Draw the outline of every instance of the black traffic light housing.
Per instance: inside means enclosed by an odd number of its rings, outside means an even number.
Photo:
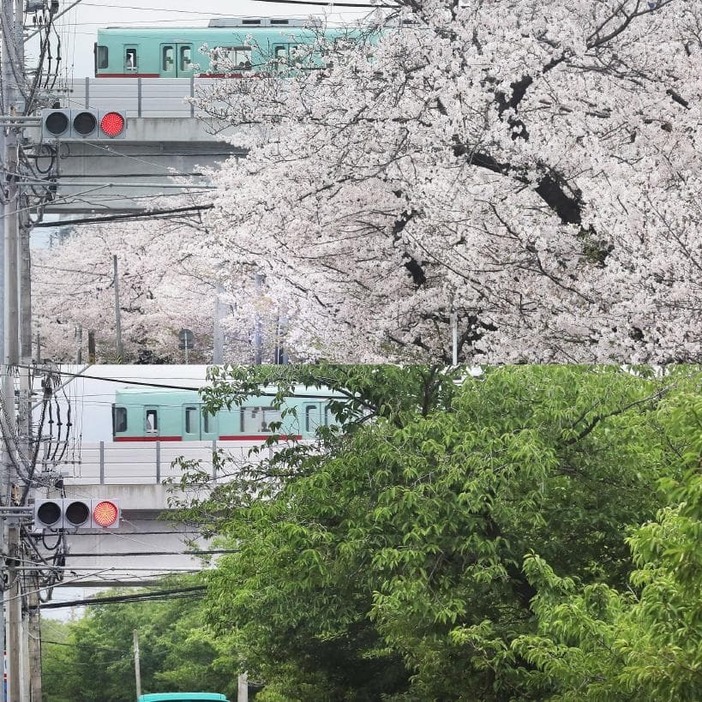
[[[103,498],[91,499],[66,498],[35,499],[34,508],[34,528],[39,529],[47,529],[52,531],[77,529],[82,528],[96,529],[115,528],[119,526],[120,510],[117,501]]]
[[[126,112],[115,110],[102,111],[94,109],[79,109],[53,108],[41,110],[40,121],[42,139],[67,140],[84,140],[93,141],[122,139],[126,138],[127,122]]]

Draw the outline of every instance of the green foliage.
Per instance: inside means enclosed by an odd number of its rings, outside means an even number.
[[[551,679],[533,674],[511,642],[535,633],[532,606],[538,587],[523,566],[525,556],[536,551],[561,574],[587,584],[623,585],[632,566],[624,540],[627,527],[651,518],[662,503],[654,485],[661,476],[675,477],[677,456],[660,424],[671,382],[607,367],[520,367],[492,369],[457,386],[451,376],[426,367],[318,367],[283,370],[289,382],[345,389],[355,404],[350,417],[361,418],[311,452],[302,446],[285,473],[272,461],[251,462],[226,491],[216,492],[205,511],[220,515],[219,529],[237,552],[222,559],[208,575],[208,621],[227,642],[235,668],[245,669],[268,684],[261,699],[367,700],[381,699],[503,700],[545,694]],[[228,373],[248,393],[257,382],[281,382],[280,371],[229,369],[218,375],[214,401],[226,401]]]
[[[82,619],[62,625],[62,645],[48,644],[43,645],[43,685],[45,702],[58,702],[80,700],[84,702],[133,702],[136,698],[136,684],[133,650],[134,630],[138,634],[140,649],[140,667],[143,692],[202,690],[221,691],[235,696],[236,676],[222,670],[218,662],[219,655],[216,638],[204,628],[201,600],[172,598],[163,601],[93,604]],[[45,627],[45,638],[49,635]]]
[[[323,433],[314,445],[294,445],[255,455],[206,501],[194,502],[183,517],[205,523],[231,551],[203,574],[207,599],[99,606],[65,632],[69,646],[45,646],[46,702],[74,700],[117,702],[133,699],[132,629],[140,631],[144,690],[219,689],[234,699],[237,674],[245,671],[262,686],[257,701],[408,702],[431,700],[695,700],[702,697],[702,595],[702,474],[702,404],[698,369],[678,369],[665,375],[607,367],[516,367],[491,369],[476,378],[424,367],[317,367],[219,370],[209,403],[237,401],[227,383],[230,376],[239,395],[253,393],[259,382],[285,391],[296,384],[337,389],[347,398],[336,406],[344,429]]]
[[[526,558],[525,571],[539,591],[532,605],[538,618],[538,633],[515,639],[512,648],[535,666],[530,679],[535,686],[546,686],[555,691],[549,700],[583,700],[692,701],[702,699],[702,558],[700,548],[702,533],[702,476],[699,469],[702,456],[702,401],[696,391],[692,393],[680,392],[661,413],[661,420],[686,472],[680,481],[669,477],[662,480],[672,504],[659,511],[656,520],[643,525],[628,538],[636,567],[630,578],[631,589],[621,592],[601,583],[585,585],[557,576],[542,558],[534,556]]]
[[[49,690],[45,685],[42,691],[43,702],[72,702],[73,698],[68,693],[65,684],[67,671],[69,671],[72,660],[72,646],[68,641],[70,625],[66,622],[49,619],[44,619],[41,626],[42,646],[42,681],[52,681]]]

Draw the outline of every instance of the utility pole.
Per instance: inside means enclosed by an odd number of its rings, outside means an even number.
[[[136,694],[137,700],[141,695],[141,682],[140,659],[139,639],[138,630],[134,629],[133,632],[133,644],[134,664],[135,674]]]
[[[223,285],[218,281],[216,285],[215,296],[214,323],[213,342],[213,351],[212,364],[219,365],[223,363],[223,358],[224,336],[222,328],[223,306],[221,299],[223,292]]]
[[[18,468],[20,457],[18,449],[19,433],[17,429],[15,399],[15,373],[20,367],[20,338],[23,342],[22,354],[32,347],[29,335],[29,320],[20,319],[20,303],[28,310],[29,303],[29,274],[28,241],[25,248],[21,247],[19,164],[18,153],[24,108],[22,93],[24,78],[23,0],[6,0],[1,3],[1,43],[0,63],[1,95],[0,111],[2,115],[0,147],[1,174],[0,211],[0,233],[3,277],[2,284],[2,371],[0,389],[3,434],[0,491],[0,506],[3,516],[0,522],[0,568],[2,595],[3,644],[7,654],[8,673],[7,702],[24,702],[29,699],[29,673],[26,653],[27,649],[23,616],[22,547],[20,529],[20,516],[12,516],[12,508],[23,506],[27,492],[20,489]],[[5,702],[4,686],[0,686],[0,701]],[[20,284],[28,287],[21,292]],[[28,379],[23,386],[27,392]],[[27,428],[31,420],[26,416]]]
[[[113,254],[113,269],[114,291],[115,322],[116,332],[116,345],[117,349],[118,363],[124,363],[124,353],[121,328],[121,313],[119,291],[119,285],[118,262],[117,256]]]
[[[260,310],[264,279],[264,275],[256,272],[255,277],[255,285],[257,310],[255,314],[254,327],[254,365],[261,365],[263,355],[262,322]]]

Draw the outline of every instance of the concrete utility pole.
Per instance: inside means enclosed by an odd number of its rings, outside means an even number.
[[[2,597],[3,644],[7,652],[8,682],[7,691],[0,685],[0,700],[14,702],[29,700],[29,678],[23,622],[22,549],[20,534],[20,515],[13,516],[12,508],[21,506],[26,495],[19,487],[17,440],[14,373],[20,366],[20,337],[27,337],[28,323],[20,324],[20,303],[29,306],[28,290],[20,291],[20,280],[28,286],[28,246],[20,259],[20,237],[19,142],[24,107],[21,89],[24,85],[23,0],[1,2],[1,37],[0,72],[2,101],[0,105],[2,116],[0,144],[1,173],[0,212],[0,234],[3,278],[2,283],[2,374],[0,405],[3,438],[0,489],[0,558]],[[23,353],[28,345],[24,339]],[[24,268],[24,276],[18,274]]]
[[[140,656],[138,630],[134,629],[133,632],[133,644],[134,664],[135,674],[136,694],[137,698],[141,696],[142,692],[141,683]]]
[[[5,298],[5,276],[4,265],[5,257],[5,239],[4,224],[6,217],[6,198],[0,191],[0,362],[4,363],[5,355],[5,345],[4,341],[5,327],[4,320]],[[6,583],[4,579],[5,572],[2,560],[0,560],[0,605],[0,636],[1,652],[3,656],[3,669],[5,668],[6,644],[6,612],[5,595]],[[0,445],[0,505],[7,505],[8,487],[10,479],[10,461],[3,441]],[[7,84],[5,80],[5,68],[7,61],[6,42],[2,40],[2,53],[0,57],[0,87],[3,91],[0,106],[0,112],[4,112],[6,103],[4,91]],[[0,559],[4,559],[6,551],[7,533],[5,519],[0,519]],[[0,177],[3,173],[6,150],[6,139],[4,126],[0,126],[0,156],[3,160]],[[3,366],[0,378],[0,395],[5,397],[8,388],[7,375]],[[4,683],[0,687],[0,702],[6,702],[6,687]],[[0,11],[4,14],[4,7]]]
[[[248,702],[248,673],[243,673],[238,676],[237,697],[237,702]]]

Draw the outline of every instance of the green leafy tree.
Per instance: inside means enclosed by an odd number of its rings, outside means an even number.
[[[218,664],[217,640],[203,625],[202,600],[173,596],[161,601],[108,602],[91,605],[83,618],[65,625],[61,645],[44,645],[43,650],[43,684],[45,702],[58,702],[78,700],[85,702],[132,702],[136,697],[136,683],[133,649],[134,631],[139,637],[141,685],[143,692],[203,690],[235,694],[236,680]],[[135,592],[121,592],[127,600]],[[111,591],[106,597],[120,596]],[[181,585],[190,583],[180,578]]]
[[[656,519],[640,527],[628,540],[637,567],[631,576],[629,589],[619,591],[603,583],[582,584],[571,578],[559,577],[544,559],[534,555],[526,559],[525,570],[539,591],[533,605],[539,623],[538,634],[521,637],[513,642],[513,649],[537,667],[529,676],[534,689],[553,689],[552,700],[691,701],[702,699],[702,504],[702,401],[697,393],[682,396],[666,418],[681,464],[687,469],[683,479],[678,481],[667,478],[662,481],[672,504],[659,511]]]
[[[246,395],[257,383],[287,381],[342,389],[352,400],[347,407],[345,431],[326,435],[321,445],[281,451],[272,459],[253,461],[205,504],[195,504],[189,517],[201,516],[238,551],[223,558],[207,576],[209,622],[230,648],[231,670],[247,670],[266,684],[261,700],[491,700],[524,699],[535,690],[528,663],[510,648],[511,641],[534,631],[532,604],[538,590],[523,566],[525,556],[535,550],[562,574],[589,583],[624,584],[632,565],[623,538],[627,527],[652,517],[661,504],[655,480],[676,470],[675,453],[659,419],[671,383],[609,367],[518,367],[494,369],[456,384],[450,374],[427,368],[366,367],[338,369],[322,365],[301,372],[229,369],[219,372],[209,396],[212,405],[237,401],[234,391]]]
[[[67,693],[64,683],[66,674],[72,664],[72,647],[68,640],[70,623],[47,618],[42,621],[41,631],[42,641],[42,679],[47,682],[52,681],[49,690],[45,684],[42,690],[42,702],[72,702],[72,697]]]

